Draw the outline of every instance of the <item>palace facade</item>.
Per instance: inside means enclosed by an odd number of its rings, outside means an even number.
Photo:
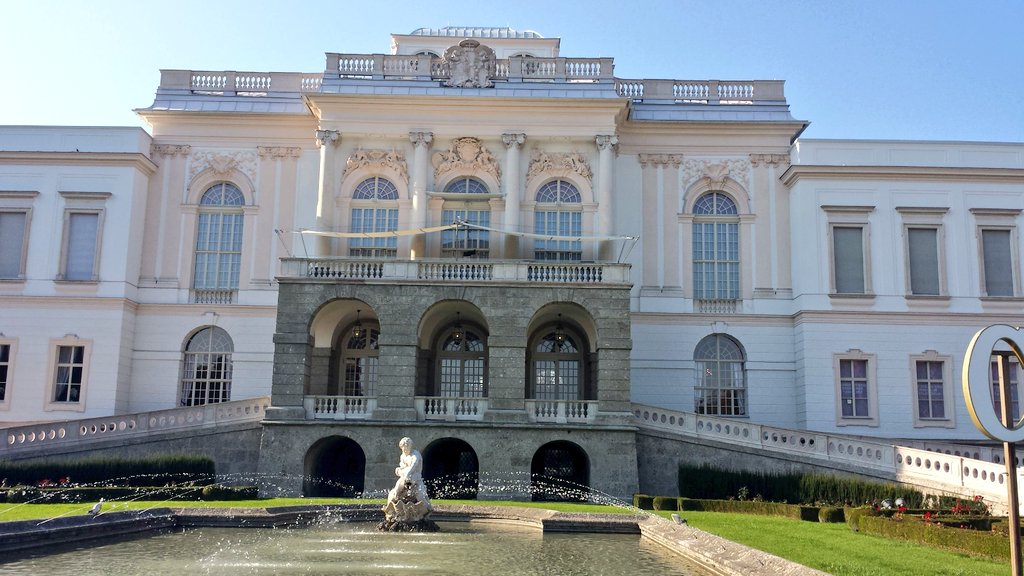
[[[0,421],[9,425],[140,412],[269,395],[258,470],[268,476],[301,469],[305,478],[282,480],[282,490],[310,494],[349,493],[387,483],[398,437],[414,436],[437,477],[550,477],[620,496],[637,490],[633,403],[813,431],[895,439],[983,440],[966,413],[960,382],[964,351],[974,332],[993,323],[1023,325],[1024,144],[800,139],[807,122],[791,116],[782,81],[645,80],[617,77],[611,58],[562,58],[558,39],[504,28],[442,28],[393,35],[390,54],[326,54],[325,71],[310,74],[163,70],[154,103],[137,111],[151,129],[0,126]]]

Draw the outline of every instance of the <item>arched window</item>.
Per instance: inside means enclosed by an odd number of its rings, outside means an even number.
[[[351,222],[350,231],[356,233],[391,232],[398,230],[398,192],[394,184],[382,177],[371,177],[358,184],[353,193],[353,207],[351,211]],[[352,257],[394,258],[397,254],[397,237],[393,236],[386,237],[354,238],[349,239],[349,252]]]
[[[437,353],[438,374],[437,379],[439,395],[445,397],[464,397],[477,398],[486,396],[486,362],[487,352],[486,337],[473,327],[466,328],[457,322],[444,335]]]
[[[230,400],[232,373],[232,363],[233,343],[226,331],[217,327],[211,326],[200,330],[190,337],[184,347],[180,402],[181,406],[202,405],[223,402]]]
[[[454,180],[445,187],[444,193],[466,195],[464,200],[446,200],[442,213],[442,223],[449,224],[459,221],[475,226],[490,227],[490,207],[486,196],[489,192],[485,184],[473,178],[466,177]],[[442,256],[449,258],[471,257],[476,258],[487,258],[489,254],[489,231],[475,228],[461,228],[441,231]],[[485,195],[481,198],[472,198],[472,195]]]
[[[695,412],[703,414],[714,414],[726,416],[747,416],[747,394],[743,352],[738,343],[730,337],[720,334],[713,334],[702,339],[697,345],[694,352],[694,359],[697,377],[695,384]]]
[[[242,245],[244,196],[239,188],[232,184],[224,182],[216,184],[207,190],[201,198],[198,215],[198,228],[196,238],[193,286],[195,290],[194,299],[197,303],[229,303],[233,300],[230,294],[225,295],[223,291],[234,291],[238,290]]]
[[[530,398],[538,400],[586,400],[586,371],[584,367],[584,351],[581,338],[567,331],[559,324],[537,337],[530,349],[529,365],[531,369],[530,379],[532,387]]]
[[[358,321],[346,334],[342,351],[341,369],[342,379],[341,387],[342,395],[372,397],[376,395],[379,361],[379,355],[378,342],[380,333],[376,326],[365,327]]]
[[[581,195],[574,185],[565,180],[553,180],[542,185],[536,193],[535,224],[535,233],[546,236],[562,237],[567,239],[535,239],[535,259],[542,260],[579,261],[582,256],[582,241],[567,238],[579,238],[582,234],[582,218]]]
[[[720,192],[710,192],[700,197],[694,204],[693,237],[693,268],[694,298],[700,300],[739,300],[739,219],[736,205],[731,198]]]

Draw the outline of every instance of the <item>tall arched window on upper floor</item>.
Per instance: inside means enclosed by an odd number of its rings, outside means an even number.
[[[180,392],[180,406],[202,405],[229,401],[231,393],[233,343],[226,331],[218,327],[210,326],[198,331],[189,338],[184,347],[182,376]]]
[[[394,184],[382,177],[371,177],[358,184],[353,193],[350,232],[357,233],[392,232],[398,230],[398,204],[399,194]],[[354,238],[349,239],[349,254],[354,257],[393,258],[397,255],[397,237],[393,236]]]
[[[543,330],[534,337],[530,346],[528,364],[530,368],[529,381],[531,389],[527,393],[529,398],[539,400],[588,400],[588,371],[585,366],[585,347],[582,337],[558,323]]]
[[[694,352],[694,359],[696,371],[695,394],[695,412],[703,414],[713,414],[727,416],[747,416],[747,387],[746,383],[743,351],[738,343],[728,336],[721,334],[712,334],[701,340],[697,345]]]
[[[444,397],[462,397],[477,398],[486,396],[486,367],[487,349],[486,334],[473,326],[464,326],[461,322],[457,321],[442,334],[437,351],[437,375],[438,395]]]
[[[464,177],[452,181],[444,189],[444,194],[457,196],[447,196],[442,210],[442,223],[447,224],[459,221],[475,226],[490,227],[490,216],[489,191],[484,183],[474,178]],[[489,231],[475,228],[461,228],[441,231],[441,252],[443,257],[450,258],[472,257],[477,258],[489,258]]]
[[[721,192],[709,192],[698,198],[693,207],[693,282],[694,300],[738,300],[740,296],[739,263],[739,217],[736,204],[730,197]]]
[[[581,195],[575,186],[567,180],[557,179],[546,183],[539,188],[536,195],[535,222],[535,233],[545,236],[578,237],[582,236],[582,200]],[[578,240],[546,239],[536,239],[534,247],[535,259],[540,260],[579,261],[582,256],[582,242]]]
[[[200,199],[195,251],[195,265],[193,283],[193,300],[198,303],[231,303],[239,286],[244,216],[242,208],[245,204],[244,195],[238,187],[223,181],[209,188]]]

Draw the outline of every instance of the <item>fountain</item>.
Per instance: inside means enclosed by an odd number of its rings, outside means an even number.
[[[382,509],[385,515],[384,519],[378,526],[378,530],[400,532],[435,532],[439,529],[436,523],[427,517],[433,509],[422,477],[423,459],[419,451],[414,448],[412,440],[408,437],[404,437],[398,442],[402,455],[395,473],[398,478],[394,487],[388,494],[387,502]]]

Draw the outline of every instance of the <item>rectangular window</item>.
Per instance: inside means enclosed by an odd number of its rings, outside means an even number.
[[[1021,416],[1019,397],[1019,386],[1021,381],[1020,374],[1020,365],[1012,358],[1009,364],[1010,368],[1008,376],[1010,385],[1011,399],[1011,412],[1014,416],[1014,420],[1019,420]],[[993,405],[997,417],[1002,420],[1002,408],[999,375],[999,362],[994,360],[991,364],[991,380]]]
[[[0,279],[16,279],[24,277],[25,267],[25,245],[27,241],[27,211],[2,211],[0,215]]]
[[[237,290],[239,285],[244,215],[236,212],[201,212],[198,217],[198,227],[196,244],[194,286],[195,290]]]
[[[9,382],[11,362],[11,344],[0,344],[0,404],[6,403],[7,399],[7,391]]]
[[[1015,295],[1014,282],[1015,271],[1012,247],[1012,240],[1011,229],[981,229],[981,236],[983,263],[984,295],[989,296],[1006,296],[1011,297]]]
[[[578,237],[582,236],[582,213],[565,211],[536,211],[535,216],[535,233],[546,236]],[[582,257],[582,242],[578,240],[560,239],[539,239],[535,241],[535,260],[580,261]]]
[[[392,208],[353,208],[351,212],[351,223],[350,232],[357,233],[390,232],[398,231],[398,209]],[[350,238],[349,243],[349,249],[350,255],[356,257],[393,258],[397,256],[397,236],[390,236],[358,238]]]
[[[938,232],[937,228],[907,228],[907,243],[910,283],[910,293],[914,295],[939,295],[941,291],[940,282]]]
[[[489,255],[489,231],[472,228],[445,230],[441,232],[441,248],[442,256],[448,258],[475,258],[486,259]],[[490,227],[490,212],[485,210],[446,209],[442,213],[442,222],[447,224],[457,221],[463,221],[474,226]]]
[[[75,281],[94,281],[98,278],[96,273],[99,223],[99,212],[68,212],[66,215],[62,273],[59,279]]]
[[[861,294],[866,293],[864,245],[864,228],[859,226],[835,226],[832,229],[833,243],[834,291],[839,294]]]
[[[878,426],[878,405],[877,384],[875,372],[875,356],[854,349],[834,356],[836,411],[837,426]]]
[[[934,419],[945,419],[946,415],[943,367],[944,362],[932,361],[916,361],[916,387],[919,418],[923,420]]]
[[[739,300],[739,224],[735,222],[694,222],[692,230],[693,246],[693,268],[694,298],[713,300]]]
[[[84,382],[85,362],[85,346],[66,346],[62,345],[57,347],[56,358],[56,368],[54,384],[54,392],[52,401],[56,403],[79,403]]]

